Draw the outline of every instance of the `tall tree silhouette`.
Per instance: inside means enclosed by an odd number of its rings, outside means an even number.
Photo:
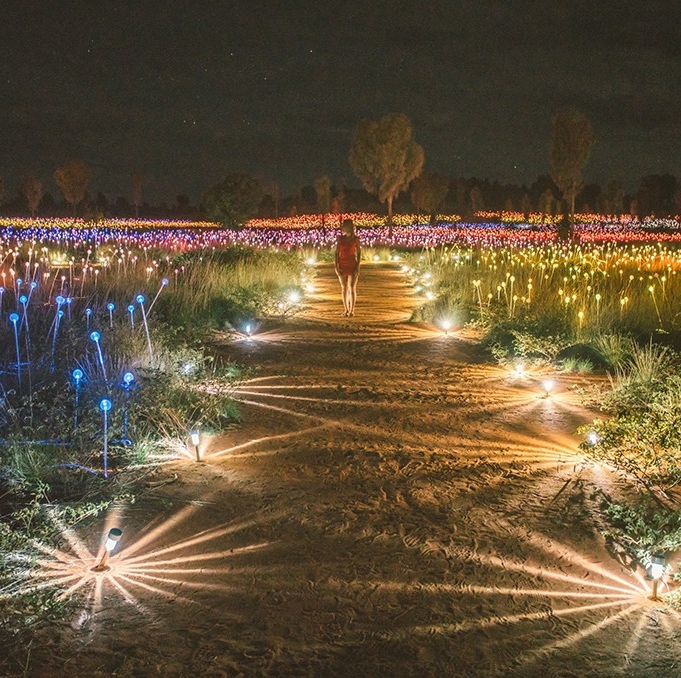
[[[24,179],[21,186],[21,193],[26,198],[31,217],[34,217],[38,206],[43,195],[42,183],[34,174],[29,174]]]
[[[569,208],[570,217],[574,216],[575,208],[575,199],[584,186],[582,171],[589,158],[595,139],[591,123],[581,111],[573,108],[558,113],[553,120],[553,131],[552,146],[550,158],[551,164],[551,177],[560,191]]]
[[[54,172],[54,178],[66,201],[72,205],[74,218],[75,218],[77,205],[83,201],[91,175],[90,167],[83,160],[69,160],[60,167]]]
[[[367,191],[377,195],[380,202],[386,202],[388,207],[388,225],[392,236],[393,201],[401,191],[406,190],[412,180],[421,174],[424,162],[424,150],[414,139],[411,122],[406,115],[399,113],[391,113],[377,120],[363,120],[358,123],[353,132],[349,160],[353,170]]]

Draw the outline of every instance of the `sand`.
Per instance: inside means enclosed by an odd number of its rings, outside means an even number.
[[[629,492],[628,485],[606,468],[585,464],[578,451],[577,426],[595,416],[581,406],[582,396],[599,379],[558,375],[551,397],[543,397],[539,372],[518,379],[484,359],[470,330],[441,331],[407,322],[417,300],[395,265],[383,263],[363,266],[356,317],[342,318],[337,282],[329,265],[317,265],[317,291],[296,318],[264,324],[250,341],[233,339],[220,348],[225,357],[252,368],[249,378],[235,392],[244,418],[238,428],[208,443],[203,464],[187,459],[157,469],[139,500],[108,518],[125,531],[110,573],[96,577],[87,571],[98,545],[99,532],[74,533],[51,558],[74,576],[61,586],[78,585],[78,608],[71,619],[42,631],[0,664],[0,675],[61,676],[651,676],[681,676],[681,617],[669,607],[648,599],[650,584],[642,570],[605,542],[599,508],[604,493],[616,496]]]

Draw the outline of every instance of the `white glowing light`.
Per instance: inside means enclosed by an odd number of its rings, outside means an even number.
[[[555,385],[554,381],[549,379],[542,381],[542,387],[545,392],[546,396],[548,397],[550,393],[553,389]]]
[[[663,576],[665,569],[665,560],[664,556],[658,554],[651,557],[649,570],[651,578],[654,580],[659,580]]]
[[[291,291],[293,292],[290,292],[288,298],[290,303],[294,304],[298,304],[300,302],[301,298],[299,292],[295,291]]]
[[[587,436],[588,442],[593,445],[595,445],[598,443],[599,439],[598,433],[595,431],[589,431],[588,435]]]
[[[190,436],[191,442],[195,447],[199,445],[200,439],[200,434],[198,430],[193,430]]]
[[[105,544],[105,548],[108,553],[112,552],[116,547],[122,536],[122,531],[118,528],[112,528],[107,535],[107,539]]]

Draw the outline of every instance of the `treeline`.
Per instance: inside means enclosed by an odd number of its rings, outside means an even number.
[[[500,211],[541,212],[549,214],[562,214],[564,209],[558,190],[549,175],[541,175],[529,186],[503,183],[477,178],[445,178],[448,187],[445,198],[438,211],[444,214],[459,214],[466,217],[481,211]],[[649,175],[642,178],[636,192],[628,194],[618,182],[612,181],[605,185],[587,184],[576,199],[576,211],[589,213],[673,216],[681,214],[681,181],[672,175]],[[207,216],[201,205],[185,194],[178,194],[173,201],[154,204],[143,201],[136,205],[131,198],[122,195],[112,200],[100,192],[92,194],[87,192],[78,207],[79,216],[95,220],[107,217],[129,218],[133,217],[195,219]],[[319,213],[324,207],[325,200],[313,183],[281,198],[271,183],[264,185],[257,212],[263,218]],[[381,213],[386,209],[375,196],[363,190],[330,182],[328,211],[365,211]],[[47,192],[41,195],[35,210],[36,216],[72,216],[74,207],[61,196]],[[0,213],[4,216],[26,216],[32,214],[27,199],[20,190],[17,195],[5,197],[0,204]],[[412,212],[416,209],[410,192],[403,192],[395,199],[395,212]]]

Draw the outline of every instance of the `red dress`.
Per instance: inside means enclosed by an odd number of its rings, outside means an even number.
[[[344,236],[339,236],[337,243],[337,265],[339,274],[343,276],[353,275],[357,273],[358,268],[357,253],[359,245],[359,238],[355,236],[354,238],[348,238]]]

